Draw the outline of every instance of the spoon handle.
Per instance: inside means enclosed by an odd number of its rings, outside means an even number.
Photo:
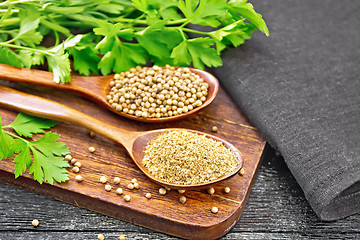
[[[90,77],[78,76],[71,76],[71,82],[62,84],[55,83],[53,80],[53,73],[46,71],[31,69],[24,68],[20,68],[4,64],[0,64],[0,79],[13,82],[17,82],[48,87],[65,91],[71,92],[82,96],[86,98],[94,100],[101,103],[107,103],[101,94],[103,94],[102,89],[104,88],[103,83],[107,76],[94,76]]]
[[[86,128],[116,142],[121,144],[129,151],[131,150],[133,142],[139,133],[134,131],[130,131],[122,129],[97,119],[86,114],[71,108],[59,103],[36,96],[18,91],[4,86],[0,85],[0,106],[20,112],[22,112],[39,117],[50,119],[58,121],[66,122]]]

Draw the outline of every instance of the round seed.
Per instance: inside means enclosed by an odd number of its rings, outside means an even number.
[[[105,176],[101,176],[100,178],[100,182],[104,184],[107,182],[107,178]]]
[[[123,192],[122,188],[117,188],[116,193],[116,194],[121,195]]]
[[[230,187],[225,187],[224,191],[225,193],[229,193],[231,191]]]
[[[186,198],[185,196],[181,196],[179,199],[180,203],[183,204],[185,203],[187,199]]]
[[[133,183],[133,185],[135,189],[139,189],[139,183],[137,182],[135,183]]]
[[[211,130],[214,132],[217,132],[218,131],[218,127],[217,126],[213,126]]]
[[[72,160],[72,156],[69,154],[67,155],[66,155],[64,159],[67,161],[71,161]]]
[[[79,168],[83,165],[79,162],[77,162],[73,165]]]
[[[97,240],[104,240],[105,238],[103,234],[98,234],[97,238],[99,239]]]
[[[70,161],[71,164],[75,164],[77,161],[78,160],[74,158],[73,157]]]
[[[90,147],[89,148],[89,152],[91,152],[91,153],[95,152],[95,148],[92,146]]]
[[[134,185],[131,183],[129,183],[127,187],[129,187],[127,188],[131,190],[134,189]]]
[[[151,197],[151,193],[146,193],[145,196],[146,198],[150,199]]]
[[[131,181],[132,183],[136,183],[137,181],[137,179],[133,178]]]
[[[35,228],[36,227],[39,225],[39,221],[36,219],[35,218],[32,222],[32,224]]]
[[[161,195],[165,195],[167,191],[166,190],[165,188],[160,188],[159,191],[160,196]]]
[[[211,210],[211,212],[216,214],[218,212],[218,208],[216,207],[212,207]]]
[[[107,184],[106,186],[105,184],[105,191],[109,192],[110,190],[111,192],[111,187],[112,189],[111,185]]]
[[[75,178],[75,179],[77,182],[81,182],[85,179],[80,175],[76,175]]]
[[[206,191],[211,195],[215,193],[215,189],[211,187],[212,188],[210,188]]]
[[[178,192],[182,194],[185,193],[186,190],[178,190]]]
[[[115,177],[113,181],[114,181],[114,185],[115,183],[116,185],[120,183],[120,178],[119,177]]]
[[[129,202],[131,199],[132,198],[128,195],[126,195],[122,198],[127,202]]]
[[[239,172],[239,175],[243,176],[245,173],[244,168],[241,168]]]
[[[77,173],[80,171],[79,167],[73,167],[72,170],[72,172]]]
[[[163,187],[166,189],[164,190],[170,191],[172,189],[168,187]]]
[[[89,136],[92,138],[94,138],[96,136],[95,132],[91,132],[93,131],[89,132]]]

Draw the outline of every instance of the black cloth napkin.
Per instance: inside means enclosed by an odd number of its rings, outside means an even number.
[[[250,0],[256,10],[262,14],[270,29],[270,37],[266,37],[260,33],[254,33],[253,38],[238,48],[228,50],[223,54],[224,66],[212,70],[223,86],[262,133],[270,144],[281,152],[289,168],[303,190],[310,204],[319,217],[324,220],[336,220],[360,212],[360,7],[360,1],[350,0],[341,1],[335,0],[314,1],[310,0]]]

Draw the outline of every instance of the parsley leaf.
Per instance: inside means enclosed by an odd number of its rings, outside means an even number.
[[[29,141],[21,137],[21,136],[32,137],[33,134],[38,133],[44,133],[43,129],[47,129],[55,125],[56,122],[26,115],[20,113],[14,121],[10,125],[0,127],[0,159],[9,157],[13,157],[15,153],[20,153],[14,158],[15,166],[15,176],[16,178],[23,174],[28,168],[30,174],[33,174],[35,180],[36,180],[40,183],[46,182],[53,184],[54,180],[58,182],[63,182],[69,180],[67,173],[66,167],[70,167],[68,163],[62,156],[70,152],[63,142],[57,142],[59,135],[55,133],[48,132],[41,138],[35,141]],[[10,132],[5,131],[6,128],[11,128],[20,135],[18,136]],[[2,121],[0,116],[0,126]]]
[[[44,133],[44,129],[48,129],[56,125],[57,123],[56,121],[48,120],[31,116],[26,114],[20,113],[19,113],[17,117],[8,127],[10,127],[14,129],[18,135],[31,138],[32,134],[43,133]]]

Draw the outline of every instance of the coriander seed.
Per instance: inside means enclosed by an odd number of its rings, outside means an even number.
[[[110,192],[112,187],[110,187],[112,186],[108,184],[106,185],[105,186],[105,191]]]
[[[93,138],[96,136],[95,132],[91,131],[90,130],[89,135],[92,139]]]
[[[88,149],[90,153],[91,153],[95,152],[95,148],[92,146],[90,147],[88,148],[90,149]]]
[[[129,202],[131,199],[132,198],[128,195],[126,195],[122,198],[127,202]]]
[[[181,196],[179,199],[180,203],[183,204],[185,203],[187,199],[186,198],[185,196]]]
[[[117,188],[116,193],[116,194],[121,195],[123,192],[122,188]]]
[[[105,238],[103,234],[98,234],[97,238],[99,239],[97,240],[104,240]]]
[[[80,171],[79,167],[76,167],[76,166],[72,168],[72,172],[77,173]]]
[[[210,188],[206,191],[211,195],[215,193],[215,189],[211,187],[212,188]]]
[[[180,189],[177,191],[181,194],[185,193],[186,190],[180,190]]]
[[[131,181],[132,183],[136,183],[137,181],[137,179],[133,178]]]
[[[73,165],[79,168],[82,166],[80,162],[77,162]]]
[[[63,158],[67,161],[71,161],[72,160],[72,156],[69,154],[67,155]]]
[[[217,126],[213,126],[211,130],[213,131],[211,132],[217,132],[218,131],[218,127]]]
[[[136,182],[134,183],[133,184],[133,185],[135,189],[139,189],[139,184],[140,183]]]
[[[119,177],[115,177],[113,181],[114,181],[114,185],[115,183],[116,185],[120,183],[120,181],[121,181]]]
[[[74,158],[73,157],[70,161],[71,164],[75,164],[77,161],[78,160]]]
[[[100,178],[100,182],[104,184],[107,182],[107,178],[105,176],[101,176]]]
[[[244,167],[243,169],[242,167],[239,171],[239,175],[243,176],[245,173]]]
[[[145,196],[148,200],[149,199],[151,198],[151,193],[146,193]]]
[[[159,191],[160,196],[161,195],[165,195],[167,191],[166,190],[165,188],[160,188]]]
[[[32,224],[35,228],[36,227],[39,225],[39,221],[36,219],[35,218],[32,222]]]
[[[229,193],[231,191],[230,187],[225,187],[224,190],[225,193]]]
[[[127,187],[129,187],[127,188],[131,190],[134,189],[134,185],[131,183],[129,183]]]
[[[76,175],[75,178],[75,179],[77,182],[81,182],[85,179],[80,175]]]
[[[216,207],[212,207],[211,210],[211,212],[216,214],[218,212],[218,208]]]
[[[172,190],[170,189],[172,188],[167,187],[163,187],[168,191]]]

